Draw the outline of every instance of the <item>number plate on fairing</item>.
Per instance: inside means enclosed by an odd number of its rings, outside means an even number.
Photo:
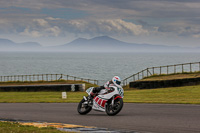
[[[122,89],[118,88],[117,88],[120,95],[122,98],[124,95],[124,91]]]

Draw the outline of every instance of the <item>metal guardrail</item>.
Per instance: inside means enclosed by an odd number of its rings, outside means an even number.
[[[122,85],[125,86],[129,84],[129,82],[140,80],[146,77],[148,77],[154,75],[158,75],[167,74],[165,75],[172,74],[188,72],[191,72],[200,71],[200,62],[194,62],[192,63],[188,63],[171,65],[155,67],[147,68],[141,71],[126,78],[122,80]],[[101,80],[89,79],[72,76],[63,74],[35,74],[33,75],[20,75],[4,76],[0,76],[0,82],[9,82],[9,81],[13,82],[22,81],[20,82],[42,81],[53,81],[66,80],[81,81],[85,81],[94,84],[101,85],[105,83],[107,81]]]
[[[154,75],[159,75],[166,74],[166,75],[179,73],[190,72],[200,71],[200,62],[192,62],[194,63],[189,63],[179,64],[163,66],[147,68],[139,72],[128,77],[123,80],[122,79],[123,86],[125,86],[129,84],[129,82],[140,80],[146,77],[148,77]]]
[[[66,80],[81,81],[85,81],[93,84],[97,84],[97,85],[99,84],[99,80],[89,79],[77,77],[63,74],[35,74],[33,75],[20,75],[4,76],[0,76],[0,82],[17,82],[19,81],[24,82],[28,81],[26,82],[37,81],[53,81]]]

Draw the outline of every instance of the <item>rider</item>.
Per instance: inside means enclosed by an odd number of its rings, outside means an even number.
[[[94,88],[93,89],[93,90],[90,95],[93,97],[95,94],[99,93],[102,89],[106,89],[111,90],[110,86],[115,86],[119,88],[123,88],[119,85],[121,84],[121,80],[119,76],[115,76],[111,79],[113,80],[108,81],[102,86]]]

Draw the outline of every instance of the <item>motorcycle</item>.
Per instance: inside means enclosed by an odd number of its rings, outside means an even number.
[[[108,116],[113,116],[119,113],[123,107],[123,100],[124,92],[123,88],[121,88],[114,86],[110,86],[110,89],[102,89],[98,94],[93,97],[90,96],[91,92],[92,92],[94,87],[91,87],[86,90],[86,93],[88,93],[88,96],[83,96],[83,98],[78,105],[77,112],[78,110],[79,114],[84,115],[90,112],[92,109],[96,111],[106,112]]]

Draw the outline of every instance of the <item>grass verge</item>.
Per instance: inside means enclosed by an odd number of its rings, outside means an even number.
[[[124,102],[131,103],[161,103],[182,104],[200,104],[200,85],[196,85],[198,86],[188,86],[180,87],[164,88],[156,89],[136,90],[125,90],[124,98]],[[86,96],[88,95],[84,92],[67,92],[67,99],[62,99],[61,96],[61,92],[0,92],[0,103],[63,103],[74,102],[78,102],[82,99],[84,95]]]
[[[97,87],[97,86],[96,84],[92,84],[88,82],[84,81],[80,81],[76,80],[78,81],[68,80],[57,80],[55,81],[34,81],[30,82],[29,80],[29,82],[25,81],[23,82],[19,81],[15,82],[12,81],[8,82],[10,81],[6,82],[0,82],[0,86],[10,86],[14,85],[12,86],[17,85],[43,85],[58,84],[85,84],[86,89],[87,88],[92,87]]]
[[[169,75],[165,74],[160,74],[162,75],[157,74],[151,75],[153,76],[146,77],[143,79],[140,80],[143,81],[150,81],[165,80],[169,80],[178,79],[193,78],[199,78],[200,76],[200,71],[196,71],[198,72],[186,72],[182,73],[168,74]]]
[[[51,127],[39,128],[32,126],[28,126],[20,125],[19,123],[13,122],[0,122],[0,132],[3,133],[65,133],[67,132],[60,131],[55,128]]]
[[[196,85],[198,86],[192,86],[176,87],[166,88],[154,89],[136,90],[131,90],[125,91],[125,95],[124,100],[126,102],[145,103],[161,103],[180,104],[200,104],[200,85]]]

